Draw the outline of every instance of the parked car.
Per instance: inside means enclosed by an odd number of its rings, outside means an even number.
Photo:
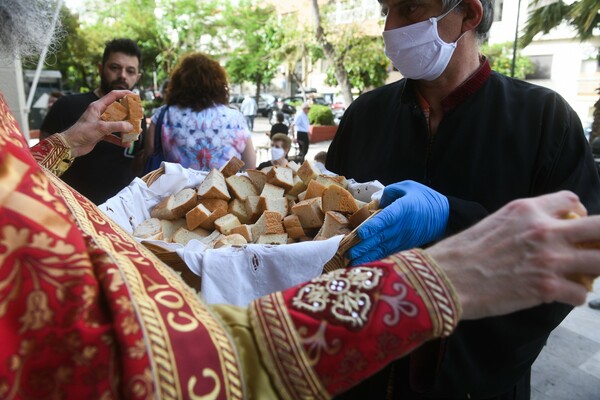
[[[257,114],[267,117],[269,114],[270,109],[276,100],[275,96],[268,94],[261,94],[259,98]],[[234,94],[230,96],[229,105],[239,110],[243,101],[246,96],[238,94]]]

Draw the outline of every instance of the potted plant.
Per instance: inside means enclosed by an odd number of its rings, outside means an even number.
[[[309,132],[309,141],[312,143],[329,140],[332,140],[337,131],[337,127],[334,122],[334,116],[330,107],[323,105],[313,104],[308,115],[310,123]]]

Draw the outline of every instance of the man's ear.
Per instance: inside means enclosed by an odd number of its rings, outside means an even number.
[[[462,0],[461,7],[465,14],[463,18],[462,33],[470,30],[476,31],[475,30],[481,22],[483,15],[483,8],[480,0]]]

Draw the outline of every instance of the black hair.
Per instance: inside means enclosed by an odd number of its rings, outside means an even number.
[[[126,38],[117,38],[110,41],[106,42],[104,51],[102,59],[102,64],[104,65],[112,53],[120,52],[128,55],[137,57],[139,64],[139,68],[141,69],[142,60],[141,59],[141,50],[137,44],[137,43],[130,39]]]

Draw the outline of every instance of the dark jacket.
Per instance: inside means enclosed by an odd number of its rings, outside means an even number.
[[[578,116],[561,96],[551,90],[491,72],[486,61],[473,77],[444,100],[444,115],[434,136],[429,135],[425,117],[417,102],[411,80],[402,80],[364,94],[351,104],[328,151],[326,167],[331,171],[362,182],[376,179],[385,184],[411,179],[422,183],[447,196],[450,203],[450,217],[447,236],[471,225],[514,199],[539,195],[565,189],[576,193],[592,215],[600,212],[600,181]],[[549,304],[505,316],[462,322],[452,336],[425,349],[401,361],[394,369],[403,372],[395,378],[396,392],[409,399],[425,398],[452,399],[467,398],[528,398],[530,367],[543,347],[549,334],[572,309],[565,304]]]

